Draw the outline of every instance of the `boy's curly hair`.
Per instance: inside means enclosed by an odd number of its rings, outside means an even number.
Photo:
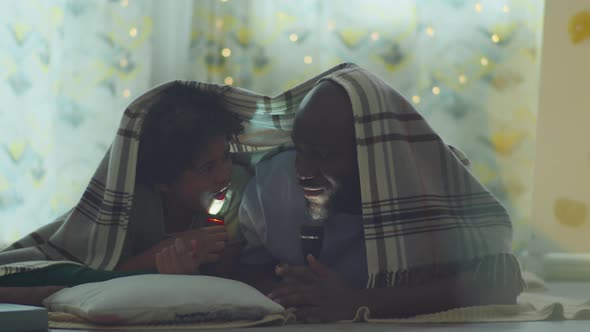
[[[194,167],[193,163],[200,155],[213,138],[223,135],[229,140],[234,140],[245,130],[238,115],[229,111],[223,107],[221,102],[222,94],[199,91],[189,85],[181,82],[163,93],[160,99],[151,106],[144,120],[140,136],[136,181],[143,184],[169,184],[178,178],[182,172]]]

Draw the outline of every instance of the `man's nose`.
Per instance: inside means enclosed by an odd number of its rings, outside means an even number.
[[[319,169],[315,161],[300,154],[297,154],[295,162],[295,167],[298,175],[300,179],[310,179],[314,177],[319,173]]]

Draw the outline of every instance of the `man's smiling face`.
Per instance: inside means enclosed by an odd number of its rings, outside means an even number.
[[[296,169],[299,180],[309,207],[312,218],[317,219],[325,219],[336,211],[352,213],[360,213],[360,186],[356,150],[356,142],[352,107],[348,96],[343,88],[332,82],[326,81],[317,85],[306,97],[301,104],[294,125],[292,136],[297,152],[296,163]]]

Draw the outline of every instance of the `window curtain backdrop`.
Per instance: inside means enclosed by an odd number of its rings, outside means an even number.
[[[0,242],[9,242],[48,222],[74,205],[110,143],[124,107],[135,97],[152,86],[173,79],[187,79],[234,85],[273,95],[341,62],[354,62],[376,73],[402,92],[428,120],[444,139],[462,149],[471,158],[474,175],[504,203],[514,219],[516,251],[525,250],[530,237],[530,207],[535,139],[539,53],[542,28],[543,0],[485,1],[461,0],[332,1],[312,0],[185,0],[168,1],[132,0],[0,1],[0,21],[4,27],[0,32],[0,146]]]

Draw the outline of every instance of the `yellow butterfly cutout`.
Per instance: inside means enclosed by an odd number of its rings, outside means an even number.
[[[1,174],[0,175],[0,192],[6,191],[10,186],[10,184],[8,180]]]
[[[454,92],[459,92],[465,89],[469,85],[472,80],[468,76],[464,74],[466,72],[465,68],[462,68],[458,66],[455,66],[449,70],[447,70],[451,73],[445,73],[438,69],[433,70],[432,74],[435,79],[441,82],[446,86],[451,88]]]
[[[503,156],[510,155],[514,150],[522,141],[525,135],[522,131],[510,130],[503,130],[491,134],[490,140],[492,145],[497,153]]]
[[[250,43],[253,36],[254,35],[251,29],[247,27],[243,26],[239,28],[238,28],[235,33],[237,41],[238,41],[241,46],[246,46]]]
[[[32,28],[31,26],[25,23],[17,22],[12,27],[13,33],[16,40],[19,44],[23,44],[22,43],[26,38],[30,32],[31,32]]]
[[[284,12],[281,11],[276,13],[277,20],[280,25],[289,24],[297,21],[297,18]]]
[[[15,242],[22,238],[22,234],[19,232],[15,230],[14,230],[10,233],[9,238],[9,242]]]
[[[62,24],[64,15],[63,9],[57,6],[55,6],[51,8],[50,13],[50,19],[53,26],[58,26]]]
[[[55,210],[59,209],[59,207],[61,207],[63,199],[64,198],[60,195],[56,195],[52,197],[51,197],[49,201],[51,208]]]
[[[581,225],[586,222],[587,217],[588,213],[588,208],[586,204],[580,201],[575,200],[567,198],[557,198],[554,203],[554,214],[557,219],[561,224],[572,227],[576,227]]]
[[[366,39],[368,35],[368,30],[364,29],[346,28],[339,31],[338,30],[338,34],[341,39],[348,48],[356,48],[360,42]]]
[[[487,32],[491,35],[495,35],[499,37],[499,43],[501,43],[510,40],[513,36],[517,29],[521,28],[520,24],[516,23],[510,23],[508,24],[498,24],[491,27]]]
[[[4,79],[5,80],[7,79],[16,72],[19,67],[16,63],[14,59],[11,55],[5,53],[1,58],[0,56],[0,73],[4,73],[5,74],[0,74],[0,79]]]
[[[202,60],[206,67],[209,74],[216,75],[222,75],[228,72],[227,63],[226,59],[218,56],[219,52],[208,52]]]
[[[513,111],[515,120],[517,120],[521,123],[524,123],[535,124],[537,119],[536,114],[531,111],[529,107],[525,106],[521,106]]]
[[[574,15],[570,20],[568,30],[572,43],[578,44],[589,38],[590,38],[590,11],[582,11]]]
[[[22,157],[28,146],[28,141],[15,141],[11,143],[9,143],[6,147],[7,151],[9,155],[14,162],[19,162]]]
[[[537,61],[538,57],[538,49],[535,47],[524,47],[526,48],[522,48],[519,52],[520,53],[526,57],[532,62],[534,63]]]
[[[525,193],[527,188],[526,187],[520,180],[515,178],[512,178],[505,181],[504,182],[504,186],[506,190],[510,195],[513,199],[515,199]]]
[[[260,56],[261,57],[256,57],[252,60],[254,60],[253,65],[254,63],[253,70],[253,74],[256,76],[267,74],[270,70],[272,66],[272,60],[270,57],[266,57]]]
[[[512,86],[517,85],[523,81],[523,79],[521,75],[517,73],[508,71],[501,71],[494,74],[491,81],[492,84],[497,90],[502,91]]]
[[[473,165],[473,171],[479,181],[484,185],[491,182],[492,181],[497,178],[498,174],[498,173],[491,169],[488,165],[481,163],[477,163],[476,161]]]
[[[200,39],[203,34],[201,30],[195,29],[194,28],[191,32],[191,41],[194,41]]]

